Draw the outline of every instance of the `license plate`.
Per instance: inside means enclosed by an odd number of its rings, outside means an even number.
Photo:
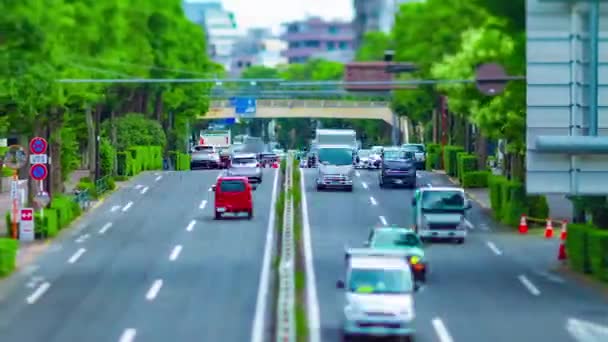
[[[226,210],[226,208],[217,208],[217,212],[225,212]]]

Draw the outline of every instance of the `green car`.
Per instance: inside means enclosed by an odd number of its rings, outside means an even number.
[[[367,247],[375,249],[394,251],[402,251],[406,254],[416,281],[426,282],[426,276],[428,265],[425,256],[423,243],[415,231],[409,228],[391,227],[381,227],[372,229],[366,243]]]

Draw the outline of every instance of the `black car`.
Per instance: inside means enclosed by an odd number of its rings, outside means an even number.
[[[388,185],[405,186],[411,188],[416,188],[416,166],[413,152],[405,151],[401,149],[385,149],[382,154],[382,162],[379,177],[379,183],[380,187],[385,187]]]

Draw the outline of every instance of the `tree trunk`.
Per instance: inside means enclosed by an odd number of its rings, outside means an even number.
[[[482,170],[486,168],[487,162],[487,153],[488,155],[487,146],[487,140],[483,135],[480,130],[477,130],[477,133],[475,139],[475,153],[478,157],[478,167]]]
[[[50,155],[52,159],[50,176],[51,176],[50,183],[50,191],[57,194],[62,193],[64,190],[61,162],[61,146],[62,142],[61,137],[61,129],[63,122],[63,112],[55,108],[51,108],[49,119],[49,127],[51,136],[51,140],[49,148]]]
[[[432,142],[436,144],[439,143],[439,132],[440,122],[438,113],[437,109],[434,109],[432,113]]]
[[[96,166],[95,159],[96,161],[96,156],[97,150],[96,152],[95,129],[95,124],[91,108],[88,105],[85,111],[85,119],[87,127],[88,137],[87,143],[88,159],[89,163],[88,164],[88,168],[91,175],[95,174]]]
[[[161,122],[163,109],[163,94],[162,90],[158,90],[155,95],[154,116],[158,122]]]

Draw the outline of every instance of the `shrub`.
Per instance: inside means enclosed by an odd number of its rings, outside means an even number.
[[[8,275],[15,270],[16,264],[16,256],[18,248],[18,241],[13,239],[7,238],[0,238],[0,276],[4,276]]]
[[[425,169],[429,171],[436,170],[440,168],[439,162],[440,154],[439,152],[434,152],[432,153],[427,153],[427,157],[425,163]]]
[[[608,231],[597,229],[588,230],[588,251],[590,271],[597,279],[608,282]]]
[[[461,183],[464,188],[484,188],[488,187],[488,180],[491,175],[490,171],[473,171],[471,172],[465,172],[462,178],[462,182]]]
[[[453,177],[457,175],[457,154],[464,151],[463,147],[457,146],[453,146],[447,145],[444,147],[443,162],[444,169],[448,175]]]
[[[430,144],[430,143],[425,145],[425,149],[428,155],[430,153],[440,154],[441,152],[441,145],[439,144]]]
[[[545,218],[549,217],[549,209],[548,202],[546,196],[540,195],[533,196],[528,196],[526,201],[528,210],[528,214],[530,217],[537,218],[545,219]]]
[[[458,152],[457,155],[457,176],[462,184],[464,180],[464,174],[468,172],[477,171],[478,158],[474,155],[464,152]]]
[[[525,186],[523,183],[516,181],[508,181],[503,184],[503,189],[501,192],[502,196],[501,213],[501,221],[506,224],[513,227],[518,226],[520,218],[522,214],[527,214],[527,201]]]
[[[584,273],[588,273],[591,271],[591,267],[589,257],[589,233],[594,227],[587,224],[568,224],[568,236],[566,242],[566,250],[568,255],[569,263],[572,269],[578,272]]]
[[[102,176],[112,175],[114,170],[114,165],[117,154],[116,150],[109,140],[106,138],[102,138],[99,145],[100,161],[100,171]]]
[[[500,220],[501,216],[502,203],[502,198],[503,184],[507,182],[506,178],[502,176],[490,175],[488,179],[489,194],[491,207],[494,215],[494,218]]]
[[[95,185],[93,182],[89,182],[83,181],[82,180],[77,184],[76,189],[83,191],[88,191],[89,196],[92,198],[97,198],[98,194],[97,195],[97,190]]]

